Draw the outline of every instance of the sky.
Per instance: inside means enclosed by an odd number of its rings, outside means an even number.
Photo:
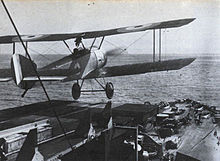
[[[195,18],[197,19],[188,25],[179,28],[162,30],[162,53],[196,54],[220,54],[220,1],[210,0],[124,0],[89,0],[91,1],[84,0],[4,0],[19,30],[20,34],[69,33],[108,29],[127,26],[144,24],[163,21],[186,18]],[[135,54],[152,53],[152,31],[138,33],[126,34],[115,36],[106,37],[103,47],[107,49],[116,47],[127,48],[129,53]],[[69,53],[61,41],[54,43],[30,43],[29,46],[33,54],[39,53],[44,54]],[[1,4],[0,6],[0,36],[9,35],[14,35],[15,32]],[[0,53],[11,53],[11,45],[0,45]],[[89,46],[92,40],[85,40],[85,44]],[[24,52],[18,45],[17,52]],[[73,39],[67,42],[73,45]]]

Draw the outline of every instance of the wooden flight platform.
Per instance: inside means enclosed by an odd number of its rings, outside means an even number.
[[[0,112],[0,137],[2,138],[13,137],[5,141],[11,140],[11,146],[15,146],[15,148],[5,152],[7,159],[11,161],[15,160],[19,151],[20,146],[21,146],[25,139],[24,139],[30,129],[37,128],[41,128],[41,136],[38,136],[38,150],[44,158],[44,160],[57,160],[62,156],[68,154],[72,149],[76,149],[81,146],[88,142],[88,138],[83,135],[75,137],[75,132],[77,129],[82,119],[87,120],[90,122],[94,120],[91,115],[94,115],[97,121],[96,115],[103,112],[106,107],[107,103],[92,103],[71,101],[67,101],[53,100],[50,105],[48,102],[41,102],[33,104],[2,110]],[[112,104],[110,103],[112,111],[111,113],[114,123],[118,123],[123,126],[123,120],[126,124],[129,122],[142,118],[141,120],[146,119],[150,116],[154,115],[157,110],[156,106],[152,105],[136,104]],[[99,136],[103,133],[103,128],[97,127],[95,135]],[[58,116],[63,128],[62,129],[57,119],[56,115]],[[16,142],[16,138],[23,138],[23,140]],[[117,117],[124,117],[124,119],[117,119]],[[63,129],[64,129],[67,136],[66,138],[64,134]],[[133,113],[132,117],[128,116]],[[87,114],[89,110],[90,115]],[[136,112],[134,114],[134,108]],[[15,140],[13,144],[13,139]]]

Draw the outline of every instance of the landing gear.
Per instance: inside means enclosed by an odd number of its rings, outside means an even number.
[[[72,87],[72,96],[75,100],[79,99],[79,98],[81,94],[81,88],[79,84],[78,83],[74,83]]]
[[[106,95],[108,99],[112,99],[114,92],[114,87],[112,83],[111,82],[107,82],[106,85],[105,89]]]
[[[72,87],[72,96],[74,100],[80,99],[79,98],[81,94],[81,92],[103,92],[103,91],[105,92],[108,99],[112,99],[114,92],[114,88],[113,83],[109,82],[108,81],[104,87],[97,79],[95,79],[99,85],[104,89],[100,90],[81,90],[81,88],[83,84],[84,81],[82,81],[81,87],[78,82],[78,80],[76,84],[75,82]]]

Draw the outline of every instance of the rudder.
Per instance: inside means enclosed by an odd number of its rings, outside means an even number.
[[[11,59],[11,63],[12,75],[15,82],[17,86],[18,86],[23,89],[30,89],[34,85],[33,81],[32,83],[28,83],[24,81],[23,82],[23,78],[27,76],[34,75],[34,70],[37,69],[37,65],[33,62],[29,61],[31,60],[22,55],[18,54],[13,54],[12,58]],[[34,64],[34,68],[33,69],[32,63]]]

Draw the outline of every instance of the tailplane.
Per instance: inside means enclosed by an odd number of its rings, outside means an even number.
[[[17,86],[21,88],[26,90],[32,88],[34,84],[34,82],[27,82],[23,81],[24,77],[25,77],[29,75],[34,75],[34,70],[37,69],[37,65],[33,62],[30,61],[29,59],[22,55],[18,54],[14,54],[11,59],[11,63],[12,75],[15,82]],[[33,67],[32,62],[34,65],[34,69]]]

